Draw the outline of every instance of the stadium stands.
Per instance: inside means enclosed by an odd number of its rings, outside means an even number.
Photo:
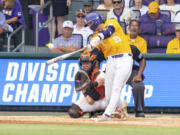
[[[174,38],[176,36],[151,36],[150,38],[149,36],[149,40],[148,44],[149,42],[148,47],[148,53],[165,53],[166,51],[167,46],[168,42]]]
[[[168,42],[174,38],[175,37],[174,33],[175,34],[174,24],[170,23],[164,23],[161,28],[162,34],[162,36],[160,36],[156,35],[156,25],[155,23],[151,23],[145,22],[147,23],[141,23],[140,25],[141,35],[147,42],[148,49],[148,53],[165,53]]]
[[[174,23],[166,23],[162,24],[161,29],[162,36],[157,36],[157,30],[156,32],[157,27],[155,23],[149,22],[145,23],[141,23],[140,26],[140,35],[146,39],[148,47],[148,52],[158,52],[162,53],[166,52],[164,51],[167,45],[168,41],[175,37]],[[22,0],[17,0],[17,2],[21,1],[23,8],[22,6],[24,13],[25,11],[25,17],[27,25],[28,26],[26,31],[28,36],[26,39],[27,40],[31,39],[32,36],[33,38],[33,33],[28,31],[31,29],[30,28],[32,29],[32,20],[30,16],[28,16],[27,9],[27,5],[34,4],[38,4],[40,3],[36,1],[38,0],[28,0],[28,2],[26,2]],[[74,21],[74,12],[75,12],[77,8],[81,8],[82,6],[81,2],[79,2],[84,0],[74,0],[72,5],[70,9],[70,13],[65,19],[65,20],[69,19],[73,19],[71,20]],[[108,10],[93,10],[100,13],[104,16],[104,19],[106,19],[106,17]],[[164,14],[171,18],[171,13],[167,10],[160,10],[161,14]],[[124,22],[120,22],[120,24],[125,32],[126,34],[127,32],[127,24]],[[133,11],[136,15],[137,19],[141,17],[141,14],[139,10],[133,10]],[[98,7],[97,6],[97,3],[103,3],[103,0],[94,0],[94,4],[95,4],[94,8]],[[144,5],[148,5],[152,0],[144,0],[143,3]],[[166,3],[166,0],[160,0],[158,4],[162,4]],[[132,7],[133,5],[133,0],[130,0],[129,3],[129,7]],[[29,44],[34,45],[33,40],[31,40],[25,44]],[[176,3],[180,4],[180,0],[176,0]],[[180,14],[180,12],[179,10],[176,14],[176,15]],[[78,7],[74,7],[77,6],[78,4]],[[75,5],[73,4],[76,3]]]
[[[136,14],[136,18],[139,19],[140,19],[141,15],[141,12],[138,10],[134,10],[132,11]]]
[[[160,10],[160,13],[165,15],[169,17],[168,18],[172,19],[171,18],[171,14],[170,11],[166,10]]]
[[[109,10],[96,9],[94,9],[94,12],[97,12],[101,14],[104,20],[106,20],[107,16],[107,12],[108,14]]]

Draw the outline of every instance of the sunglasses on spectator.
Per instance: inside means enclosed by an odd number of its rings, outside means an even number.
[[[113,1],[113,4],[117,4],[115,3],[119,4],[123,1],[121,0],[119,1]]]
[[[85,18],[85,16],[77,15],[77,18]]]

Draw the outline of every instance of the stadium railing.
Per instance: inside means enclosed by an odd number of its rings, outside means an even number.
[[[53,23],[52,25],[53,17],[53,6],[51,1],[49,1],[37,11],[36,16],[36,47],[35,51],[38,52],[39,40],[39,31],[45,27],[50,23],[50,27],[49,31],[50,35],[50,43],[52,43],[52,29],[53,25],[52,27]],[[39,26],[39,16],[40,12],[41,12],[47,7],[49,6],[50,8],[49,7],[50,11],[50,16],[48,20],[41,26]]]
[[[22,47],[22,51],[24,52],[25,38],[25,30],[23,25],[21,25],[16,29],[14,30],[16,31],[14,31],[7,36],[7,52],[10,52],[11,50],[10,49],[11,45],[11,41],[14,35],[19,32],[22,32],[21,42],[18,46],[17,44],[17,47],[13,49],[12,52],[15,52]]]

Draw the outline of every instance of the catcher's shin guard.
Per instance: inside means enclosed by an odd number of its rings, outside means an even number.
[[[84,113],[83,112],[79,106],[75,104],[72,104],[71,108],[69,109],[68,113],[71,118],[78,118],[82,116],[83,116]]]

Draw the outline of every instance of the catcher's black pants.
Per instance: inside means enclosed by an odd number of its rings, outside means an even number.
[[[133,78],[137,75],[138,71],[133,69],[129,79],[128,78],[127,84],[131,85],[134,99],[135,108],[135,112],[144,112],[144,95],[145,87],[143,82],[133,82]]]

